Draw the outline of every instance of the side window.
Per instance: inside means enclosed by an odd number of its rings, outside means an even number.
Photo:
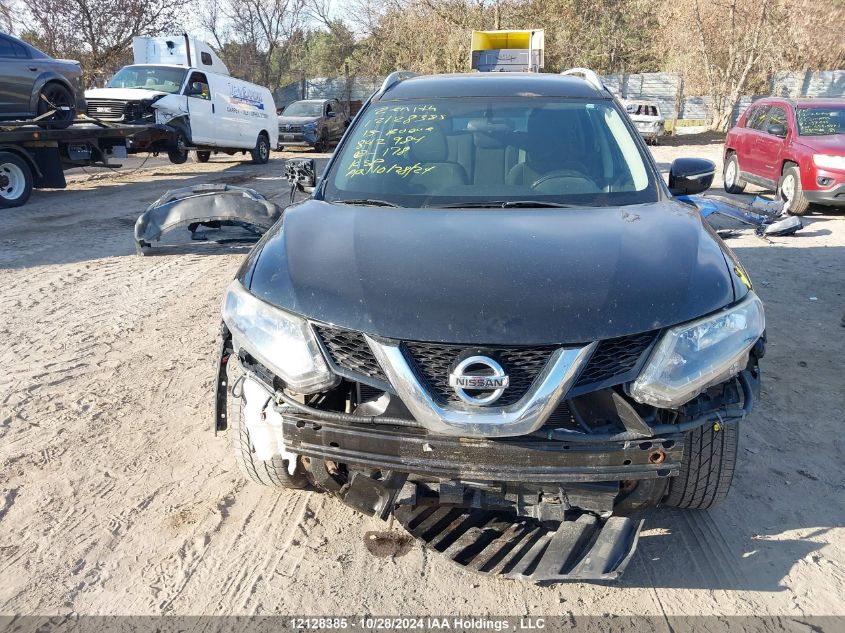
[[[758,106],[752,110],[746,122],[746,128],[757,130],[762,130],[765,124],[766,119],[766,115],[769,109],[769,106]]]
[[[769,109],[766,126],[775,124],[779,124],[785,127],[787,126],[787,119],[785,110],[781,107],[773,107]]]
[[[18,56],[13,42],[5,37],[0,36],[0,58],[14,58]]]
[[[333,108],[331,103],[327,103],[325,108],[325,112],[327,116],[333,112]]]
[[[184,94],[189,97],[209,100],[211,99],[210,90],[206,77],[203,73],[193,72],[190,77],[187,85],[185,89]]]
[[[202,64],[211,66],[213,62],[211,56],[208,52],[201,52],[201,56],[200,54]]]

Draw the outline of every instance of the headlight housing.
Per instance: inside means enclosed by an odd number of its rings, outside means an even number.
[[[822,154],[813,154],[813,161],[817,167],[825,169],[845,170],[845,156],[830,155]]]
[[[765,319],[762,301],[750,291],[741,302],[719,313],[671,328],[664,333],[637,379],[630,385],[629,394],[639,402],[662,408],[677,408],[693,398],[710,386],[720,383],[743,369],[747,363],[750,350],[765,330]]]
[[[307,322],[301,318],[265,303],[249,292],[238,280],[234,280],[227,289],[222,308],[223,319],[231,333],[235,350],[242,348],[284,381],[289,388],[299,393],[314,393],[334,386],[339,380],[330,370]]]

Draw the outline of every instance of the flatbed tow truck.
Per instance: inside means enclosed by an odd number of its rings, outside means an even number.
[[[66,122],[50,122],[51,111],[35,119],[16,121],[0,121],[0,209],[22,206],[27,202],[33,188],[66,188],[65,170],[75,167],[98,165],[121,167],[112,160],[126,157],[131,153],[165,150],[173,141],[172,131],[162,126],[113,124],[89,117],[79,117],[69,127]]]

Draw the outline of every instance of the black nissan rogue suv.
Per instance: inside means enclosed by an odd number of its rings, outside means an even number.
[[[629,515],[648,505],[706,509],[726,496],[737,460],[738,427],[759,392],[758,360],[764,352],[764,311],[741,264],[693,207],[673,197],[708,189],[715,169],[710,161],[680,158],[671,165],[668,188],[626,112],[592,72],[580,70],[561,74],[489,73],[437,76],[391,75],[357,115],[317,184],[305,170],[299,174],[313,196],[292,206],[251,252],[225,294],[217,397],[217,430],[228,430],[240,468],[254,481],[279,488],[313,488],[333,493],[360,511],[385,518],[392,512],[418,539],[477,571],[542,581],[615,578],[631,558],[642,523]]]

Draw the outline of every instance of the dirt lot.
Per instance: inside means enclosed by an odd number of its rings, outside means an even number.
[[[708,614],[845,615],[845,466],[843,358],[845,354],[845,218],[841,212],[813,215],[800,235],[767,241],[748,234],[729,241],[749,270],[767,308],[769,341],[762,401],[744,427],[738,476],[727,502],[708,513],[650,513],[638,552],[621,582],[614,585],[569,584],[546,588],[471,575],[416,547],[397,559],[375,557],[364,548],[363,533],[385,527],[322,495],[302,493],[275,493],[243,481],[224,441],[211,433],[213,358],[221,294],[246,252],[243,246],[190,243],[158,249],[156,256],[135,256],[131,228],[140,212],[166,189],[198,182],[244,183],[284,200],[281,154],[261,168],[229,159],[175,166],[153,159],[134,172],[76,174],[68,191],[36,192],[27,207],[0,212],[0,328],[6,366],[0,377],[0,614],[322,614],[329,613],[416,614]],[[719,159],[719,144],[690,138],[684,146],[658,146],[654,153],[664,169],[675,155],[696,155]]]

